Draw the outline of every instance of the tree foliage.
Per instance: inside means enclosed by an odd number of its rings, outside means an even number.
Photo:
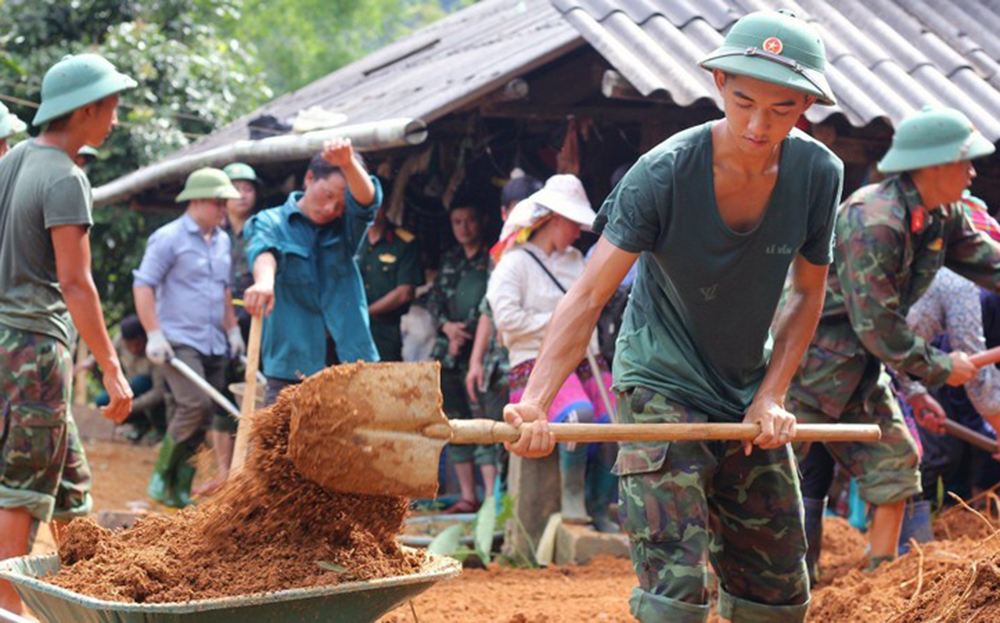
[[[263,104],[275,95],[302,86],[473,0],[166,0],[0,0],[0,95],[14,112],[29,122],[35,113],[31,103],[40,101],[41,82],[46,70],[66,53],[99,52],[140,83],[138,88],[124,93],[119,111],[120,125],[101,149],[101,156],[87,173],[95,187],[157,160]],[[98,208],[91,236],[93,271],[109,322],[115,322],[132,308],[131,270],[138,266],[149,233],[176,214],[137,212],[124,205]]]
[[[0,94],[28,102],[39,102],[42,79],[47,68],[68,53],[99,52],[139,82],[139,87],[123,94],[119,126],[102,148],[100,159],[87,171],[95,187],[158,159],[270,99],[272,94],[261,77],[253,49],[227,34],[240,16],[238,0],[156,0],[152,1],[110,0],[0,0],[0,23],[10,26],[0,34]],[[94,275],[110,322],[116,321],[132,307],[131,272],[140,262],[147,234],[173,215],[142,214],[122,205],[97,209],[91,237]],[[23,119],[32,119],[34,107],[8,100],[7,104]]]
[[[244,0],[243,19],[235,23],[233,33],[238,39],[253,41],[259,50],[268,83],[278,94],[294,90],[407,34],[413,30],[432,22],[459,8],[471,4],[473,0],[286,0],[280,3],[269,0]]]

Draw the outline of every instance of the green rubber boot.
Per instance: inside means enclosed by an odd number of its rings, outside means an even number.
[[[819,560],[821,551],[823,528],[823,519],[825,512],[827,499],[803,498],[804,514],[804,524],[807,547],[806,562],[811,586],[817,586],[819,575]]]
[[[177,444],[172,470],[172,485],[164,503],[167,507],[176,508],[183,508],[191,504],[191,490],[196,471],[190,460],[196,452],[186,443]]]
[[[572,451],[568,449],[566,444],[559,444],[559,458],[561,481],[561,510],[562,520],[567,523],[578,524],[588,524],[592,521],[587,513],[586,496],[587,444],[580,444]]]
[[[172,486],[172,467],[177,448],[177,444],[171,435],[167,434],[163,438],[155,465],[153,473],[147,488],[147,495],[155,501],[165,504]]]

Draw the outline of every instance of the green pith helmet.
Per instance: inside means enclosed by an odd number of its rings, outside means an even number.
[[[221,169],[206,167],[192,172],[187,178],[184,189],[176,198],[177,203],[198,199],[235,199],[240,198],[240,193],[232,184],[228,176]]]
[[[878,172],[895,173],[979,158],[994,153],[996,147],[978,132],[968,118],[960,111],[950,108],[935,108],[928,105],[919,112],[909,116],[900,123],[893,137],[890,149],[877,165]]]
[[[717,69],[730,74],[742,75],[805,92],[816,97],[820,104],[835,105],[836,100],[824,74],[826,63],[825,49],[821,40],[812,28],[789,11],[783,9],[776,12],[762,11],[748,14],[735,23],[726,36],[722,45],[707,56],[699,65],[707,70]]]
[[[250,181],[256,183],[260,182],[259,181],[255,171],[250,165],[239,162],[235,162],[226,166],[223,170],[232,181],[243,180]]]
[[[13,135],[24,132],[27,128],[26,124],[22,120],[12,113],[0,102],[0,139],[6,139]]]
[[[136,81],[120,72],[108,61],[99,55],[89,54],[68,55],[51,67],[45,74],[42,85],[41,104],[32,122],[33,126],[38,126],[113,94],[137,86]]]

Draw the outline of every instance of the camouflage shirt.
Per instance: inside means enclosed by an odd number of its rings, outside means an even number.
[[[1000,290],[1000,245],[975,230],[959,203],[926,209],[912,180],[905,174],[859,189],[842,204],[837,213],[834,265],[828,276],[825,303],[820,322],[790,390],[791,396],[836,418],[852,398],[865,400],[883,372],[883,362],[932,386],[944,383],[952,368],[949,357],[907,328],[906,313],[926,290],[942,265],[987,288]]]
[[[484,378],[488,384],[498,372],[501,377],[496,381],[499,382],[506,378],[509,369],[508,350],[498,341],[498,335],[492,311],[489,305],[487,298],[484,296],[481,302],[480,309],[480,313],[487,316],[491,323],[493,329],[493,333],[483,360]]]
[[[246,242],[242,230],[238,235],[231,225],[227,224],[224,229],[231,239],[232,245],[232,267],[229,287],[233,298],[242,298],[246,289],[253,285],[253,275],[247,259]]]
[[[432,358],[442,362],[443,368],[453,368],[466,364],[471,353],[473,339],[469,338],[457,358],[448,354],[448,338],[443,331],[443,325],[447,322],[459,321],[465,324],[465,330],[474,337],[480,312],[480,305],[486,291],[489,273],[490,259],[485,245],[470,258],[466,256],[461,246],[457,246],[446,253],[432,287],[426,296],[424,304],[434,320],[437,332]]]

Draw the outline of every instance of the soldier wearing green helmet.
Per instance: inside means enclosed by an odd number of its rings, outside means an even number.
[[[0,157],[6,154],[9,150],[7,139],[14,135],[24,132],[27,126],[23,121],[14,114],[4,105],[0,102]]]
[[[813,333],[821,309],[832,244],[834,216],[842,188],[843,165],[831,151],[793,126],[812,103],[832,104],[835,100],[823,75],[826,58],[821,40],[805,22],[784,11],[748,14],[733,25],[722,45],[701,63],[713,76],[726,117],[680,132],[641,157],[611,193],[595,220],[594,231],[601,235],[585,272],[560,303],[548,326],[541,353],[519,404],[505,407],[505,420],[523,428],[520,441],[507,447],[525,457],[545,456],[556,446],[544,417],[561,384],[580,360],[603,306],[638,259],[638,270],[617,342],[614,370],[619,422],[746,422],[758,424],[762,433],[752,442],[622,442],[614,471],[620,477],[619,510],[639,584],[630,601],[632,614],[641,621],[703,622],[709,614],[708,560],[719,578],[719,615],[731,621],[804,621],[810,598],[797,470],[788,443],[795,431],[795,417],[784,408],[788,385]],[[776,319],[773,344],[768,333],[789,271],[792,283],[788,303]]]
[[[926,290],[942,265],[983,286],[1000,292],[1000,246],[986,235],[975,230],[958,202],[976,174],[971,160],[993,153],[995,149],[960,111],[943,108],[927,108],[901,121],[888,152],[878,164],[878,170],[890,175],[880,183],[866,186],[853,193],[838,210],[836,225],[835,269],[829,275],[822,318],[790,391],[790,408],[802,422],[879,423],[883,438],[875,443],[826,442],[827,451],[857,480],[860,497],[876,508],[870,528],[870,568],[895,557],[906,500],[921,491],[918,452],[889,385],[885,364],[920,381],[926,386],[963,385],[978,374],[965,352],[944,353],[913,333],[905,322],[908,310]],[[810,567],[818,560],[826,492],[808,487],[805,503]],[[932,407],[923,403],[913,405],[919,421]],[[810,449],[804,444],[795,451],[803,458]]]
[[[182,216],[158,229],[149,239],[141,265],[134,273],[134,295],[137,314],[147,334],[146,356],[153,364],[161,366],[176,403],[147,491],[150,497],[170,507],[183,507],[190,503],[195,468],[189,461],[205,437],[213,418],[215,407],[211,399],[188,379],[166,363],[175,356],[218,390],[224,391],[227,367],[230,359],[238,359],[245,350],[245,344],[236,320],[230,289],[231,241],[223,229],[228,201],[240,196],[223,170],[205,167],[191,173],[176,201],[189,203]]]
[[[64,57],[46,72],[42,84],[42,101],[33,124],[44,126],[36,138],[22,141],[0,160],[0,298],[0,411],[4,433],[0,442],[0,559],[28,554],[33,528],[41,521],[64,521],[90,512],[90,469],[69,407],[72,372],[70,350],[77,334],[87,344],[101,369],[110,404],[102,410],[106,418],[122,422],[130,413],[132,392],[105,326],[101,305],[90,270],[91,186],[85,174],[72,160],[84,144],[100,145],[116,125],[118,93],[137,84],[95,53]],[[23,605],[8,582],[0,581],[0,608],[18,613]]]

